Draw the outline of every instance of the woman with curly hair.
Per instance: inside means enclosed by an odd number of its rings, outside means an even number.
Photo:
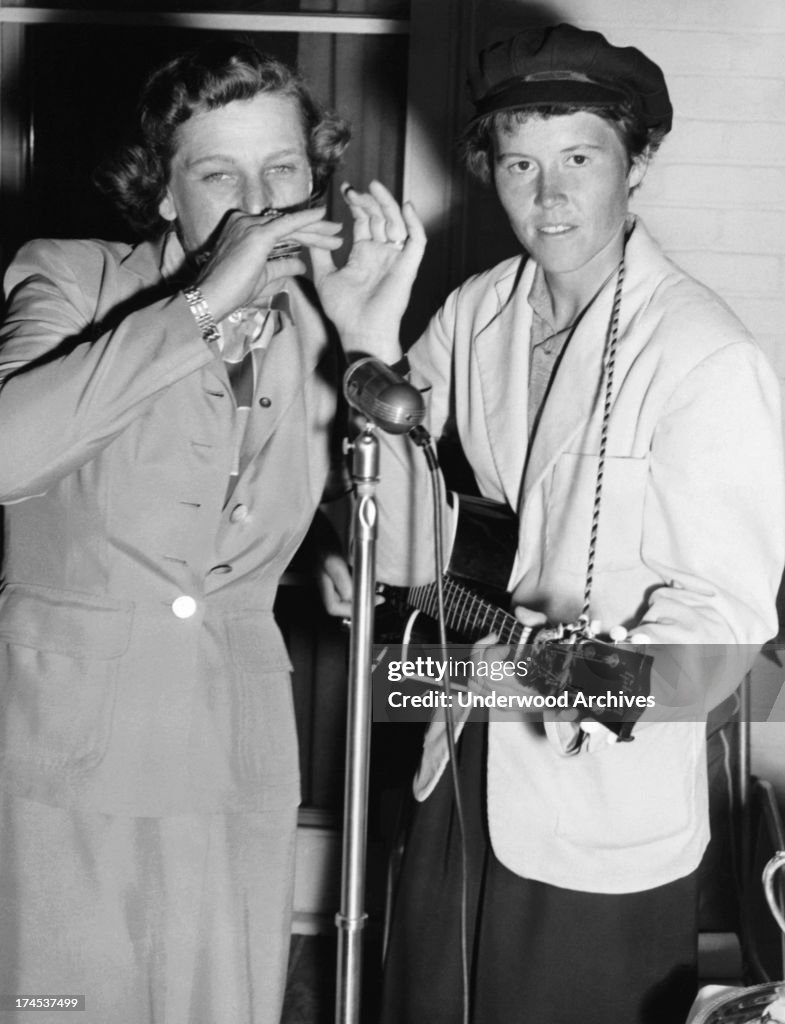
[[[347,122],[323,108],[311,94],[302,78],[293,70],[274,58],[260,54],[254,47],[218,42],[211,47],[176,58],[153,73],[147,82],[139,109],[138,140],[122,148],[118,155],[105,162],[95,175],[97,186],[114,200],[115,206],[138,235],[143,238],[156,237],[167,224],[158,210],[167,186],[171,162],[177,145],[177,129],[195,114],[221,108],[232,102],[253,100],[259,94],[274,94],[291,100],[299,117],[305,142],[305,150],[312,177],[311,200],[321,197],[351,137]]]
[[[425,240],[412,209],[404,210],[409,239],[370,237],[359,222],[347,267],[336,271],[328,254],[342,243],[317,200],[349,139],[346,124],[322,111],[295,73],[247,45],[224,44],[180,56],[152,75],[142,96],[138,139],[102,171],[100,181],[145,240],[136,246],[98,241],[36,240],[22,247],[6,276],[8,315],[0,334],[1,499],[7,507],[5,583],[0,596],[0,804],[0,992],[83,993],[85,1024],[210,1023],[278,1024],[289,946],[299,774],[289,659],[272,611],[279,579],[310,526],[334,462],[341,359],[335,331],[350,350],[405,303]],[[325,563],[335,608],[348,597],[348,573],[335,557]],[[315,285],[305,279],[304,247],[312,253]]]

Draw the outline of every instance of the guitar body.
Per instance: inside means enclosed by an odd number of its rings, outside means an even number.
[[[508,591],[518,545],[518,524],[517,517],[508,506],[484,498],[464,495],[456,495],[459,505],[458,520],[455,539],[447,571],[451,578],[484,591],[491,591],[501,595]]]
[[[501,643],[517,647],[530,644],[531,671],[525,681],[545,696],[557,697],[566,691],[572,696],[571,707],[588,709],[576,717],[597,719],[622,740],[630,740],[634,721],[640,716],[649,696],[652,656],[607,642],[574,627],[544,627],[534,634],[508,611],[509,599],[507,592],[518,543],[517,519],[509,508],[485,499],[458,495],[459,515],[452,555],[441,585],[447,635],[456,642],[472,643],[494,632]],[[437,583],[411,588],[384,587],[388,608],[402,615],[416,610],[435,620],[439,604]],[[411,643],[433,642],[434,632],[414,634]]]

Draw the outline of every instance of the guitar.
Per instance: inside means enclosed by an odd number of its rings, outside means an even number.
[[[466,643],[472,643],[492,633],[498,637],[498,643],[515,647],[527,645],[531,664],[525,683],[547,698],[568,693],[568,705],[578,710],[578,718],[594,718],[615,733],[619,740],[631,740],[634,723],[647,705],[650,692],[651,655],[599,639],[578,626],[526,627],[495,601],[465,582],[480,564],[492,576],[497,594],[500,581],[506,583],[503,552],[509,546],[511,511],[483,499],[459,497],[459,518],[453,553],[442,583],[445,626]],[[438,619],[438,589],[435,582],[410,588],[384,586],[383,591],[390,607],[402,614],[416,610],[433,619]],[[491,538],[492,556],[481,554],[477,536]],[[517,525],[513,537],[517,547]]]

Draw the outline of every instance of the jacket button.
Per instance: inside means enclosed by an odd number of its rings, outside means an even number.
[[[172,602],[172,610],[175,616],[181,619],[185,619],[193,616],[197,609],[197,604],[194,598],[186,595],[181,595]]]
[[[242,504],[239,504],[234,507],[230,514],[230,521],[233,523],[239,523],[244,521],[247,517],[249,513],[248,507]]]
[[[264,396],[259,399],[259,405],[264,408],[268,408],[271,406],[272,402],[270,398],[266,396]]]
[[[209,570],[210,574],[225,574],[233,572],[233,567],[228,564],[220,564],[213,567]]]

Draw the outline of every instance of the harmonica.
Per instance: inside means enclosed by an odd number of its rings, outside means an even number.
[[[302,253],[302,246],[294,240],[284,239],[274,245],[267,258],[267,262],[298,256]],[[281,209],[269,208],[262,210],[260,216],[266,217],[270,220],[274,220],[286,214],[296,212],[308,208],[313,200],[309,199],[301,203]]]
[[[259,216],[266,217],[269,221],[277,219],[284,215],[301,211],[310,207],[322,197],[319,193],[302,202],[283,208],[275,208],[269,207],[261,210]],[[301,244],[291,239],[284,239],[274,245],[267,258],[267,262],[300,255],[302,251]],[[207,264],[212,255],[212,250],[206,248],[191,254],[190,258],[194,265],[200,268]]]

